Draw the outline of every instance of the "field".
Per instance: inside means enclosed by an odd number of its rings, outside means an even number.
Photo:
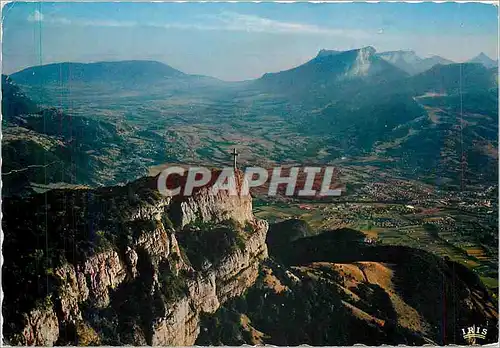
[[[310,202],[285,204],[281,203],[269,203],[257,201],[253,208],[257,217],[274,222],[292,218],[304,219],[318,234],[322,231],[347,227],[362,231],[367,237],[378,244],[386,245],[403,245],[426,250],[442,257],[447,257],[466,266],[479,275],[487,287],[494,289],[498,287],[497,273],[498,253],[494,247],[494,243],[483,243],[474,236],[473,231],[467,233],[471,225],[485,224],[484,216],[471,214],[464,218],[463,212],[457,209],[427,209],[417,206],[410,206],[402,204],[366,203],[324,203]]]

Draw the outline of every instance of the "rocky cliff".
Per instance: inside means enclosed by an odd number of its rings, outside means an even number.
[[[30,345],[76,344],[193,345],[199,333],[200,313],[214,313],[225,300],[241,294],[253,284],[258,275],[259,261],[267,257],[266,238],[268,223],[252,216],[251,196],[229,196],[225,190],[211,196],[206,187],[189,197],[163,197],[156,191],[156,178],[144,178],[126,186],[88,190],[56,190],[24,200],[5,200],[3,208],[4,253],[3,284],[5,296],[3,306],[5,336],[9,344]]]

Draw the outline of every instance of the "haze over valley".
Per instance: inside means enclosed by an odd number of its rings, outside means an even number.
[[[179,69],[179,53],[144,60],[131,50],[124,58],[121,39],[109,40],[110,59],[61,61],[58,57],[80,53],[80,48],[53,48],[51,63],[17,69],[34,60],[28,55],[14,63],[18,47],[9,36],[23,31],[16,26],[26,18],[12,16],[7,27],[7,73],[2,74],[2,168],[4,332],[6,344],[24,345],[240,345],[469,344],[461,329],[474,325],[488,329],[479,344],[497,342],[498,308],[498,60],[474,49],[481,39],[467,47],[467,58],[457,53],[452,33],[442,55],[426,54],[434,48],[415,42],[403,20],[401,30],[419,49],[392,49],[382,36],[374,39],[373,45],[353,43],[367,40],[367,32],[382,35],[398,22],[389,12],[359,22],[359,28],[334,29],[327,15],[316,14],[318,22],[301,22],[289,11],[284,19],[262,4],[269,18],[255,14],[224,11],[211,17],[202,11],[185,10],[186,22],[158,23],[150,12],[129,12],[124,3],[122,18],[111,21],[84,19],[86,12],[73,12],[72,6],[29,12],[28,22],[47,26],[46,32],[67,25],[69,37],[78,37],[82,28],[103,28],[103,43],[112,30],[134,28],[143,34],[160,30],[182,31],[187,36],[199,31],[190,47],[186,40],[181,46],[196,53],[203,40],[217,40],[225,48],[227,36],[246,42],[248,34],[262,45],[254,55],[269,54],[269,66],[280,54],[284,68],[255,74],[267,64],[235,59],[232,51],[217,59],[210,48],[197,58],[207,66],[193,66],[193,55],[184,54],[187,71],[220,71],[217,64],[227,65],[229,79],[219,73],[200,75]],[[204,186],[192,196],[164,197],[157,190],[158,173],[170,165],[210,167],[214,173],[232,164],[231,151],[237,149],[237,185],[245,167],[262,166],[271,172],[273,167],[335,166],[333,186],[342,190],[340,197],[287,197],[282,186],[275,197],[267,195],[268,186],[252,189],[250,196],[211,195]],[[302,34],[317,46],[324,36],[350,40],[349,49],[308,49]],[[457,24],[438,4],[426,4],[413,16],[443,17],[443,28]],[[287,35],[298,35],[293,58],[273,45],[285,45]],[[467,35],[489,38],[465,16]],[[311,20],[316,9],[306,7],[303,18]],[[137,23],[144,13],[152,17],[144,27]],[[434,20],[419,33],[424,37],[433,27]],[[96,44],[93,55],[102,56],[100,44]],[[411,14],[401,12],[402,18],[413,18]],[[199,18],[196,25],[186,20]],[[155,38],[141,35],[148,42]]]
[[[496,180],[496,130],[499,124],[493,115],[497,105],[495,91],[497,85],[496,68],[478,63],[458,64],[437,59],[435,64],[419,74],[410,74],[409,61],[419,70],[422,62],[414,53],[405,51],[378,54],[372,46],[359,49],[342,52],[322,50],[311,60],[293,69],[275,73],[266,73],[259,79],[240,82],[224,82],[211,77],[190,75],[155,61],[134,61],[91,63],[64,63],[28,68],[4,78],[16,100],[25,110],[16,105],[6,107],[5,120],[14,125],[15,139],[21,137],[22,122],[27,124],[26,135],[34,146],[38,145],[27,130],[36,132],[42,138],[48,137],[55,143],[63,138],[78,140],[78,146],[92,146],[77,156],[87,156],[86,163],[74,168],[58,181],[74,184],[111,184],[122,183],[147,174],[151,167],[171,162],[223,164],[228,162],[228,152],[235,146],[241,152],[243,164],[335,163],[347,158],[349,162],[370,160],[406,176],[432,183],[436,181],[455,189],[462,183],[475,184]],[[463,173],[459,139],[463,140],[467,166]],[[39,113],[51,115],[42,129]],[[79,123],[88,124],[92,131],[74,126]],[[34,115],[27,120],[18,118],[26,112]],[[55,164],[49,171],[61,171],[61,167]],[[37,175],[37,169],[19,175]],[[95,147],[101,141],[109,146]]]

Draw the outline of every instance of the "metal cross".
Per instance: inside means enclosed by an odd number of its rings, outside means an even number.
[[[235,171],[237,168],[236,160],[238,155],[240,154],[238,152],[237,154],[236,148],[233,148],[232,157],[233,155],[233,167]]]

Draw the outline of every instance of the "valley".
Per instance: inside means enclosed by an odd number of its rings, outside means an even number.
[[[378,57],[372,47],[358,51],[338,52],[322,51],[310,62],[289,71],[266,75],[256,81],[228,82],[185,74],[164,65],[148,62],[132,61],[117,65],[109,84],[93,78],[101,75],[98,65],[53,65],[44,67],[34,81],[29,70],[15,74],[7,82],[13,86],[12,105],[27,105],[27,111],[42,110],[55,106],[63,113],[44,121],[44,130],[34,117],[18,122],[24,110],[15,106],[14,128],[4,128],[4,152],[24,139],[36,139],[42,148],[67,147],[64,132],[71,130],[73,138],[84,137],[69,159],[69,179],[49,167],[28,169],[14,175],[25,177],[12,182],[30,181],[35,193],[50,188],[71,185],[103,185],[123,183],[145,175],[155,176],[168,164],[223,166],[230,163],[230,151],[235,147],[240,154],[238,161],[242,167],[256,165],[270,168],[275,165],[285,166],[330,165],[339,169],[338,185],[345,187],[345,195],[330,202],[268,200],[264,191],[253,193],[261,204],[255,214],[271,221],[292,217],[305,218],[317,229],[349,227],[359,229],[382,242],[406,245],[430,249],[440,255],[448,255],[480,271],[480,275],[493,287],[497,287],[495,266],[498,262],[496,225],[498,207],[496,198],[497,190],[498,108],[494,80],[488,82],[487,69],[475,64],[465,65],[463,92],[457,94],[455,81],[449,73],[463,68],[459,64],[436,65],[410,76],[390,64],[394,52]],[[120,75],[125,67],[141,73],[123,85]],[[322,84],[317,83],[328,75],[314,77],[312,69],[326,69],[336,67]],[[359,77],[346,80],[337,78],[344,69],[352,69]],[[348,67],[357,54],[363,55],[363,68]],[[285,89],[290,79],[302,80],[303,86]],[[49,162],[46,154],[30,165]],[[340,92],[327,92],[324,84],[329,84]],[[394,77],[378,80],[382,71]],[[74,128],[80,118],[87,128]],[[82,164],[75,167],[74,156],[81,157]],[[39,176],[25,178],[26,174],[37,171]],[[373,88],[380,84],[385,86],[384,92]],[[89,134],[88,126],[95,123],[94,132]],[[60,84],[59,73],[69,82]],[[97,127],[106,127],[107,136]],[[158,74],[167,74],[167,78],[158,78]],[[15,172],[22,164],[12,167]]]

